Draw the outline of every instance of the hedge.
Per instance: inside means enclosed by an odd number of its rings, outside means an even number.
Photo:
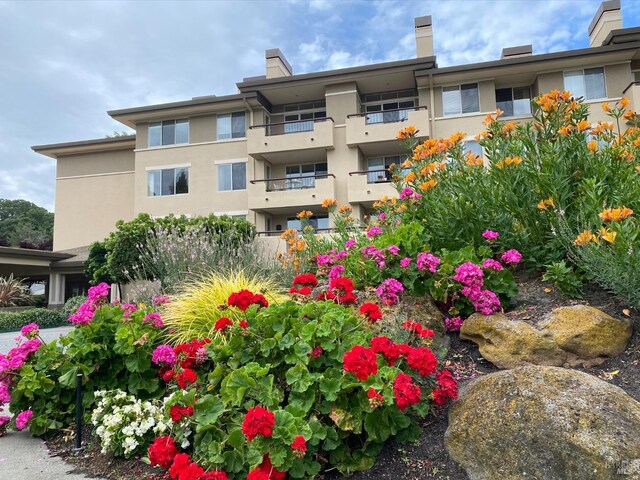
[[[35,308],[13,312],[0,312],[0,331],[12,330],[19,330],[25,325],[32,323],[38,324],[40,328],[63,326],[69,325],[68,320],[69,315],[75,311],[80,304],[84,301],[86,297],[71,297],[60,310],[52,310],[45,308]]]

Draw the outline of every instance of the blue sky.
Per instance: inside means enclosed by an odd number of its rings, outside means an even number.
[[[413,17],[431,14],[433,18],[434,46],[439,66],[443,66],[497,59],[503,47],[533,43],[534,54],[588,47],[587,28],[601,1],[597,0],[473,0],[373,1],[317,0],[173,2],[131,1],[13,2],[0,0],[0,198],[25,198],[53,211],[55,182],[55,161],[31,152],[32,145],[98,138],[127,128],[105,115],[107,110],[188,99],[194,96],[235,93],[235,83],[245,77],[264,74],[264,49],[279,47],[298,73],[415,57]],[[622,0],[624,27],[640,26],[640,1]],[[96,192],[96,202],[108,202],[109,192]]]

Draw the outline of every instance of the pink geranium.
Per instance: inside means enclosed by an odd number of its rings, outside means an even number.
[[[35,338],[39,333],[39,326],[35,323],[31,323],[22,327],[20,331],[21,335],[27,338]]]
[[[499,261],[492,259],[488,259],[483,262],[482,266],[485,270],[486,269],[497,271],[503,270],[503,266],[502,265]]]
[[[157,346],[152,355],[152,360],[156,365],[165,364],[171,367],[174,366],[177,360],[177,357],[174,350],[170,345],[165,344]]]
[[[22,430],[27,427],[28,423],[32,417],[33,415],[33,411],[31,410],[25,410],[18,414],[16,418],[16,427],[18,430]]]
[[[160,315],[157,313],[149,313],[144,317],[143,322],[155,327],[160,328],[164,326],[164,324],[162,320]]]
[[[496,240],[500,235],[498,232],[488,229],[484,231],[482,235],[485,239],[490,240]]]
[[[512,264],[516,264],[520,262],[522,257],[521,253],[515,249],[510,249],[503,253],[504,254],[500,257],[505,263]]]

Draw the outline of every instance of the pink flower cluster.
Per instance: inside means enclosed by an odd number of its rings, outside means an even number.
[[[34,414],[32,410],[25,410],[18,414],[16,418],[16,426],[18,430],[22,430],[27,427],[28,423]]]
[[[328,277],[330,280],[339,278],[344,271],[345,271],[345,267],[341,265],[334,265],[329,272]]]
[[[395,245],[391,245],[386,247],[387,251],[391,253],[393,255],[398,255],[399,251],[400,250],[398,246]]]
[[[320,267],[332,265],[338,261],[346,257],[348,254],[346,250],[337,251],[336,249],[331,249],[328,254],[319,255],[318,254],[316,258],[317,266]]]
[[[480,267],[472,262],[466,262],[455,268],[455,275],[453,279],[465,286],[475,288],[479,288],[483,286],[484,271]]]
[[[391,278],[386,278],[376,289],[376,293],[383,303],[391,305],[399,303],[399,293],[404,292],[404,287],[401,282],[395,279]]]
[[[514,249],[510,249],[503,253],[504,254],[500,257],[505,263],[510,264],[516,264],[520,262],[522,257],[522,256],[518,250]]]
[[[152,305],[156,305],[170,303],[171,301],[168,297],[161,295],[157,296],[152,300]]]
[[[402,199],[417,199],[415,200],[422,198],[421,194],[416,192],[412,189],[408,187],[404,187],[399,194],[399,198]]]
[[[152,360],[155,364],[159,365],[163,364],[172,367],[174,366],[177,360],[177,357],[174,350],[172,346],[167,344],[162,344],[157,347],[154,351],[152,355]]]
[[[31,323],[22,327],[20,331],[20,334],[25,337],[29,339],[31,339],[36,338],[39,334],[39,326],[35,323]]]
[[[164,326],[164,324],[161,317],[158,313],[149,313],[144,317],[143,322],[155,327],[160,328]]]
[[[422,252],[417,255],[416,261],[418,270],[422,271],[427,269],[434,274],[441,262],[439,258],[429,252]]]
[[[369,229],[366,233],[367,237],[371,238],[372,237],[379,235],[380,235],[383,233],[381,228],[379,227],[375,227],[376,226],[369,228]]]
[[[357,243],[355,239],[349,239],[345,242],[344,247],[345,249],[349,249],[356,245],[356,243]]]
[[[385,254],[383,250],[379,249],[372,245],[367,245],[361,249],[361,253],[365,259],[371,259],[377,264],[378,268],[383,269],[386,265],[386,259]]]
[[[462,295],[466,296],[473,304],[475,311],[488,315],[501,310],[501,305],[499,299],[495,293],[489,290],[482,290],[484,283],[484,273],[481,267],[471,262],[466,262],[456,268],[454,279],[459,282],[464,286],[461,291]]]
[[[488,240],[497,240],[495,239],[499,238],[500,234],[497,232],[488,229],[484,231],[482,235],[483,237],[484,238]]]
[[[42,343],[40,339],[31,339],[19,344],[18,346],[10,350],[6,355],[0,354],[0,378],[2,378],[7,372],[16,370],[22,367],[30,354],[38,350]]]
[[[110,286],[106,283],[103,282],[98,285],[88,289],[88,298],[84,303],[80,305],[76,312],[69,316],[69,320],[71,323],[78,324],[87,324],[91,322],[97,309],[107,298],[110,292]]]
[[[412,261],[413,260],[409,257],[404,257],[406,258],[401,259],[399,263],[402,268],[408,268],[410,265]]]
[[[444,320],[445,326],[447,330],[448,331],[452,332],[456,332],[460,331],[460,329],[464,321],[461,317],[457,316],[459,317],[455,317],[451,318],[447,317]]]
[[[496,271],[500,271],[504,269],[502,265],[499,261],[492,259],[487,259],[482,263],[482,268],[492,270]]]

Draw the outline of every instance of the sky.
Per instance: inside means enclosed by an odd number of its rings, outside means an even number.
[[[235,94],[235,83],[246,77],[264,75],[266,48],[281,48],[296,74],[411,58],[415,57],[414,16],[433,16],[434,48],[439,67],[499,59],[503,47],[533,43],[534,54],[588,47],[588,26],[601,1],[597,0],[296,0],[196,1],[0,1],[0,198],[25,199],[54,211],[55,160],[34,153],[30,146],[104,137],[114,132],[130,130],[105,114],[109,110],[189,99],[196,96]],[[623,27],[640,26],[640,0],[622,0]],[[109,192],[96,192],[96,203],[108,202]]]

